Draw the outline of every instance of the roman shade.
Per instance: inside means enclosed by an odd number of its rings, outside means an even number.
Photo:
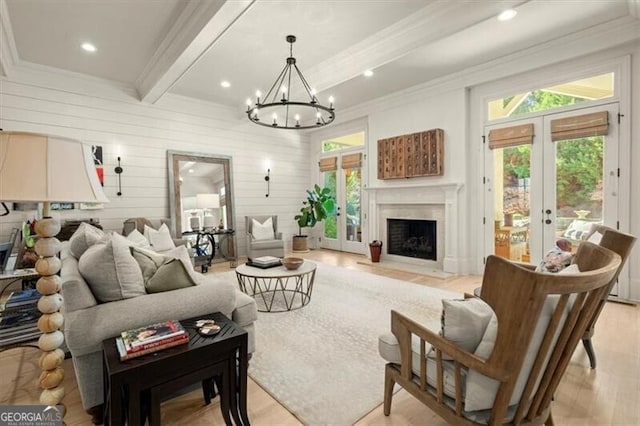
[[[534,135],[533,128],[533,123],[494,129],[489,132],[489,148],[492,149],[504,148],[514,146],[525,144],[532,144]]]
[[[327,157],[329,158],[324,158],[320,159],[319,164],[319,170],[322,172],[330,171],[338,169],[337,168],[337,157]]]
[[[362,153],[354,153],[356,154],[343,155],[342,158],[342,169],[357,168],[361,167],[362,161]]]
[[[608,121],[608,111],[593,113],[553,120],[551,122],[551,131],[552,141],[581,138],[586,137],[607,135],[609,130]]]

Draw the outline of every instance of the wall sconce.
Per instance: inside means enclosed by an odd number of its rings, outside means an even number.
[[[270,193],[270,169],[267,169],[267,173],[264,179],[267,183],[267,192],[265,195],[265,197],[269,197]]]
[[[121,175],[123,171],[123,169],[121,166],[121,158],[119,155],[117,158],[118,165],[117,165],[114,170],[118,177],[118,189],[117,196],[121,196],[122,195],[121,188]]]

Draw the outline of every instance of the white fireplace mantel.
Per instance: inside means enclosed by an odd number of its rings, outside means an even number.
[[[386,219],[381,212],[391,206],[426,205],[442,205],[444,209],[444,256],[438,255],[437,265],[445,272],[454,273],[462,272],[460,259],[458,230],[460,222],[458,204],[459,204],[458,195],[463,185],[462,183],[419,184],[407,183],[392,185],[383,185],[365,188],[368,192],[371,218],[369,231],[372,238],[386,242],[386,234]]]

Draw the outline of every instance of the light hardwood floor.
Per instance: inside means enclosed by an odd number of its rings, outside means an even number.
[[[640,307],[608,302],[601,317],[593,340],[598,362],[597,370],[591,370],[584,349],[578,347],[553,403],[555,425],[640,425],[640,323]],[[18,348],[0,352],[0,405],[13,404],[38,404],[39,390],[37,386],[39,352],[37,348]],[[313,250],[302,257],[338,266],[365,271],[412,282],[463,292],[470,292],[479,285],[481,277],[467,276],[444,280],[358,263],[367,260],[362,256],[353,255],[324,250]],[[200,390],[196,390],[162,404],[162,425],[224,425],[217,398],[208,406],[204,406]],[[402,390],[394,396],[390,417],[383,416],[381,405],[377,407],[359,421],[356,425],[446,425],[437,415]],[[254,425],[301,425],[298,420],[256,383],[249,380],[249,417]],[[90,418],[84,413],[75,381],[71,360],[64,360],[67,415],[64,419],[68,425],[90,425]],[[209,273],[228,271],[228,264],[218,264]]]

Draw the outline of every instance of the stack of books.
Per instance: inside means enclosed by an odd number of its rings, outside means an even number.
[[[41,295],[36,289],[29,289],[25,290],[12,292],[6,301],[3,309],[0,315],[0,347],[6,346],[36,339],[41,333],[37,327],[37,321],[41,315],[37,308],[37,303]]]
[[[281,259],[277,257],[271,256],[263,256],[256,258],[250,259],[247,263],[248,265],[264,269],[281,265]]]
[[[152,324],[147,326],[122,332],[120,337],[116,337],[116,343],[119,354],[122,361],[134,358],[159,351],[164,349],[184,344],[189,342],[189,334],[177,320],[171,320]]]

